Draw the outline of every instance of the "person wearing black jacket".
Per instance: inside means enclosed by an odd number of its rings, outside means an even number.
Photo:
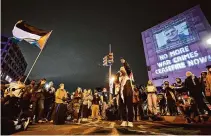
[[[38,108],[38,118],[37,118],[39,123],[42,123],[43,121],[44,104],[45,96],[44,97],[45,88],[44,86],[46,82],[46,79],[41,79],[40,81],[34,88],[31,101],[33,102],[33,115],[37,116],[36,115],[36,111]]]
[[[185,80],[185,86],[186,88],[189,92],[190,96],[194,98],[196,104],[199,111],[199,115],[202,116],[200,115],[205,114],[204,111],[205,107],[204,109],[204,105],[202,91],[200,84],[199,79],[195,76],[189,71],[187,73],[186,71],[186,76],[187,78]]]
[[[171,116],[176,115],[177,112],[176,103],[175,93],[173,87],[169,85],[169,82],[167,81],[164,82],[164,87],[163,87],[165,95],[166,95],[168,109]]]

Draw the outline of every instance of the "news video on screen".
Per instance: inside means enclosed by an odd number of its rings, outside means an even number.
[[[154,40],[156,47],[156,51],[159,52],[167,49],[167,50],[182,46],[195,42],[198,40],[198,36],[196,32],[195,34],[194,28],[189,25],[187,21],[181,21],[183,22],[176,23],[174,22],[170,24],[168,24],[168,26],[163,27],[159,32],[155,33],[154,34]]]

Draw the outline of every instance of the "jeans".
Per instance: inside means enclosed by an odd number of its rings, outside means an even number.
[[[36,115],[37,112],[36,112],[38,109],[38,118],[36,119],[41,120],[43,119],[44,105],[44,99],[40,99],[34,102],[33,103],[33,113],[36,117],[37,113]]]

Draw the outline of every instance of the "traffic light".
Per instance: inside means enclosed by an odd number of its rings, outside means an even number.
[[[103,59],[103,66],[108,66],[108,56],[106,55]]]
[[[108,63],[110,64],[114,63],[114,60],[113,53],[109,53],[108,58]]]

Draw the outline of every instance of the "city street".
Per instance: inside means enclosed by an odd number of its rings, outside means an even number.
[[[15,135],[68,135],[197,135],[201,134],[202,135],[211,134],[210,127],[211,129],[211,122],[193,124],[175,123],[170,123],[163,121],[145,121],[135,122],[133,128],[121,127],[120,126],[121,122],[117,121],[116,122],[102,121],[91,121],[91,120],[86,123],[81,123],[80,125],[71,123],[68,123],[64,125],[53,125],[49,123],[33,125],[30,125],[28,129],[25,131],[15,133]]]

